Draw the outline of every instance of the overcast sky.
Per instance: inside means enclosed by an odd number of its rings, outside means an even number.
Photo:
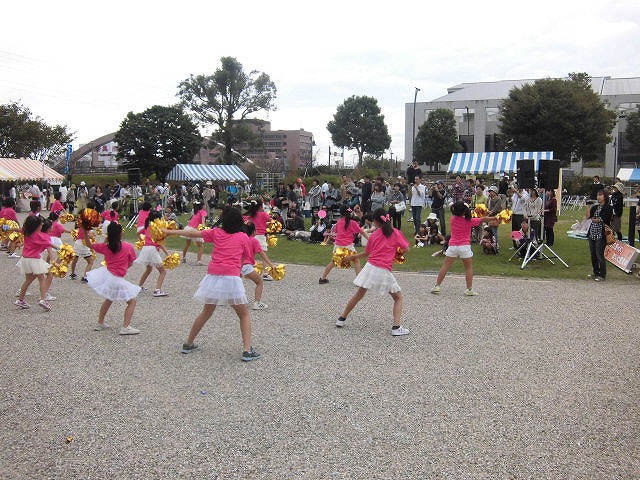
[[[155,104],[175,104],[178,83],[192,74],[211,74],[219,65],[220,56],[235,56],[247,69],[268,72],[278,88],[277,111],[260,117],[271,120],[273,129],[305,129],[314,133],[319,159],[326,161],[330,137],[325,127],[339,103],[353,94],[377,97],[390,130],[394,155],[404,156],[404,104],[413,101],[414,86],[421,88],[417,101],[428,101],[446,94],[446,87],[465,82],[562,76],[574,71],[584,71],[594,76],[630,77],[639,75],[638,58],[640,39],[640,0],[537,1],[533,2],[460,0],[453,2],[405,1],[388,2],[340,1],[307,2],[271,1],[108,1],[24,1],[3,3],[0,36],[0,102],[19,100],[48,122],[65,124],[76,133],[74,147],[116,130],[128,111],[139,112]]]

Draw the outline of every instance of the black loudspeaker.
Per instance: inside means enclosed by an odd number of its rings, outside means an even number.
[[[539,160],[539,173],[538,178],[540,187],[549,190],[557,189],[559,185],[560,160]]]
[[[141,183],[141,173],[139,168],[131,168],[127,170],[128,176],[128,183],[131,185],[140,185]]]
[[[518,187],[523,188],[535,188],[535,174],[534,159],[528,159],[524,160],[517,160],[517,183]]]

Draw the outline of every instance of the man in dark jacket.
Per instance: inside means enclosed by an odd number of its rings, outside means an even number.
[[[417,177],[422,177],[422,171],[418,166],[417,160],[413,160],[411,164],[407,169],[407,171],[406,175],[408,184],[413,185],[416,176]]]
[[[624,185],[620,182],[616,182],[612,188],[612,193],[609,199],[613,212],[613,216],[611,220],[611,228],[616,234],[619,241],[622,241],[621,223],[624,206]]]
[[[590,200],[594,200],[593,201],[597,200],[597,194],[599,191],[604,189],[605,187],[601,182],[600,177],[596,175],[596,176],[593,177],[593,182],[590,187]],[[592,202],[590,203],[594,203],[596,202]]]
[[[364,182],[362,186],[362,197],[361,201],[364,208],[364,212],[367,213],[371,210],[370,200],[372,193],[372,184],[371,179],[367,176],[363,177]]]

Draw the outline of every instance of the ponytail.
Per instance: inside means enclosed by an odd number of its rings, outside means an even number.
[[[107,245],[109,249],[112,253],[117,253],[121,250],[122,246],[121,236],[122,234],[122,227],[119,223],[115,222],[111,222],[107,228]]]
[[[347,205],[343,205],[340,209],[340,214],[345,220],[345,228],[348,228],[351,220],[352,209]]]
[[[461,201],[459,201],[454,203],[451,207],[451,211],[452,215],[457,216],[463,216],[467,220],[471,220],[471,211],[468,205]]]
[[[375,222],[379,225],[381,230],[383,234],[386,238],[390,238],[393,233],[394,229],[391,222],[391,218],[389,214],[382,208],[377,208],[373,213],[373,217]]]

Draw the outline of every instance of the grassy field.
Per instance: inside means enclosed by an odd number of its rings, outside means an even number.
[[[582,212],[576,211],[562,214],[555,227],[556,241],[553,249],[570,267],[564,267],[558,260],[553,266],[549,261],[533,260],[523,271],[520,267],[522,261],[517,259],[508,261],[514,251],[509,249],[512,243],[510,237],[510,225],[502,225],[499,229],[501,251],[497,256],[483,254],[478,245],[474,245],[474,270],[476,275],[509,276],[528,278],[555,278],[578,279],[585,278],[591,271],[589,248],[586,240],[569,238],[566,233]],[[269,249],[268,254],[272,260],[284,263],[311,265],[326,265],[331,259],[332,247],[306,243],[298,240],[290,241],[280,235],[277,247]],[[443,257],[432,257],[431,254],[440,248],[434,246],[420,248],[412,248],[406,256],[407,260],[404,265],[395,265],[394,269],[401,271],[430,272],[437,272],[442,264]],[[608,279],[625,279],[630,277],[615,266],[608,264]],[[168,239],[166,245],[171,250],[182,250],[185,239],[172,237]],[[413,230],[405,215],[402,227],[403,231],[412,244]],[[461,262],[456,262],[451,272],[460,273],[464,271]],[[129,229],[126,236],[130,241],[135,242],[135,229]],[[205,252],[208,256],[211,251],[211,244],[205,244]],[[195,246],[190,249],[192,259],[195,259]],[[628,228],[625,220],[623,224],[623,233]]]

